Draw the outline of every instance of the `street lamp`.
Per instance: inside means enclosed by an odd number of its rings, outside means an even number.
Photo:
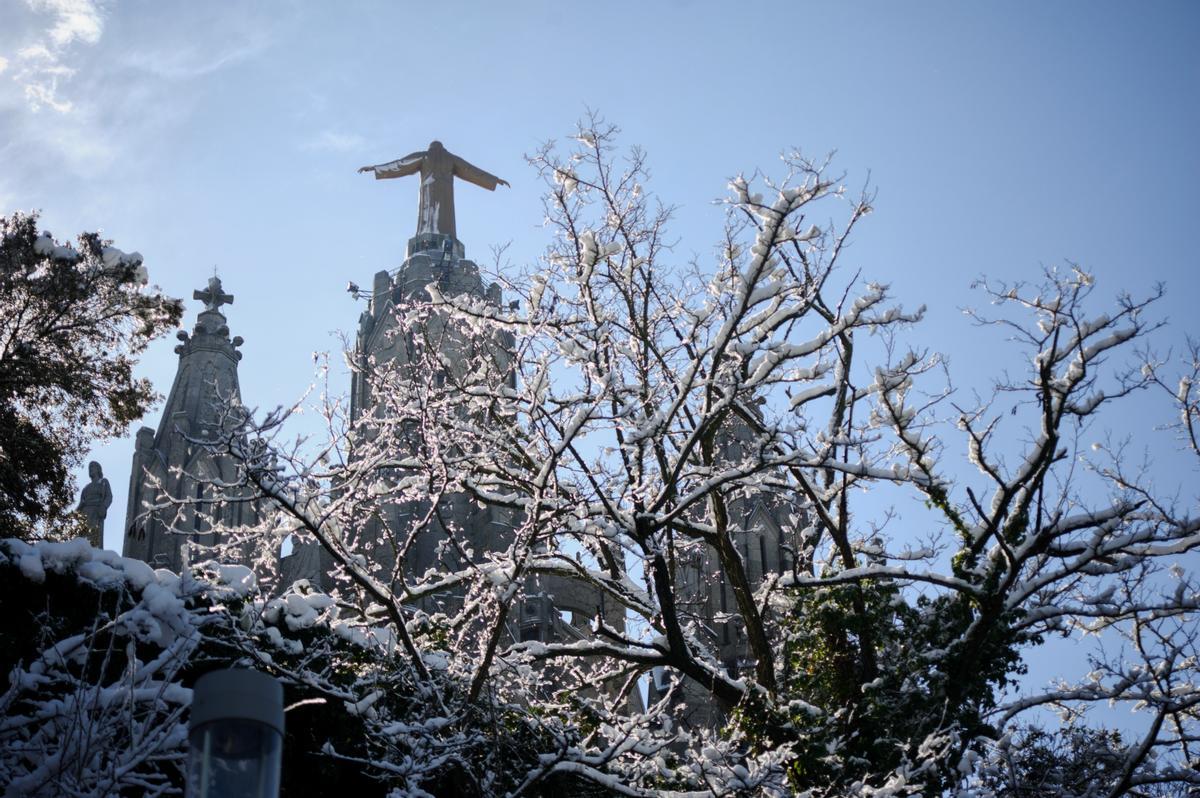
[[[279,790],[284,722],[282,685],[272,677],[252,670],[229,669],[211,672],[199,678],[195,684],[189,724],[189,752],[187,794],[190,798],[277,798]]]

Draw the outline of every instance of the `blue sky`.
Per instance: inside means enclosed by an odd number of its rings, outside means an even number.
[[[655,192],[676,206],[677,261],[708,258],[721,232],[721,210],[712,204],[733,174],[777,168],[781,151],[796,147],[813,156],[835,151],[852,187],[870,178],[879,196],[848,260],[868,278],[888,283],[906,305],[928,304],[929,318],[912,336],[913,343],[945,350],[962,390],[985,390],[998,339],[968,326],[959,308],[979,301],[967,288],[977,275],[1036,279],[1042,266],[1075,261],[1096,274],[1099,298],[1167,283],[1165,347],[1200,332],[1194,309],[1200,288],[1195,248],[1200,170],[1200,6],[1193,3],[731,3],[703,2],[185,3],[126,0],[9,0],[0,7],[0,211],[41,209],[43,226],[61,238],[94,228],[144,256],[152,279],[172,295],[190,297],[216,267],[237,302],[227,310],[232,332],[246,339],[240,377],[246,402],[267,407],[297,399],[313,378],[312,352],[339,350],[338,330],[352,331],[360,309],[343,291],[350,279],[367,286],[376,270],[398,266],[415,221],[416,187],[412,181],[374,181],[354,169],[423,148],[432,138],[513,185],[492,194],[464,184],[457,192],[459,233],[469,255],[484,264],[493,245],[511,242],[507,255],[516,266],[533,268],[546,243],[536,178],[522,157],[548,138],[565,137],[586,108],[596,109],[648,152]],[[133,440],[131,436],[96,449],[115,494],[105,542],[119,549]],[[165,394],[174,373],[173,338],[154,345],[141,368]],[[1144,446],[1157,457],[1168,439],[1147,434]],[[198,303],[188,300],[190,329]]]

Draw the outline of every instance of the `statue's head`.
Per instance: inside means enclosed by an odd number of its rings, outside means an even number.
[[[440,141],[435,140],[430,143],[428,150],[431,151],[440,151],[444,150],[444,147]]]
[[[101,464],[95,461],[91,461],[88,466],[89,477],[93,480],[100,479],[103,475]]]

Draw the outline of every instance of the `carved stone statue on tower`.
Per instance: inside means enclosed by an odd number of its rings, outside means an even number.
[[[90,482],[82,489],[77,510],[85,518],[88,531],[88,540],[96,548],[103,548],[103,528],[108,509],[113,499],[112,493],[108,480],[104,478],[101,465],[93,460],[89,465]]]
[[[432,141],[427,150],[415,152],[391,162],[359,168],[360,173],[373,172],[377,179],[395,178],[420,173],[421,180],[417,235],[432,233],[445,235],[456,240],[456,231],[453,189],[454,178],[465,180],[493,192],[497,185],[510,186],[507,182],[471,164],[464,159],[446,150],[440,141]]]

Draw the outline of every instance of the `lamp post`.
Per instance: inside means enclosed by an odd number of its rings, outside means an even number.
[[[188,798],[277,798],[279,790],[284,722],[282,685],[272,677],[252,670],[228,669],[208,673],[198,679],[195,685],[189,724],[189,752],[187,790]]]

